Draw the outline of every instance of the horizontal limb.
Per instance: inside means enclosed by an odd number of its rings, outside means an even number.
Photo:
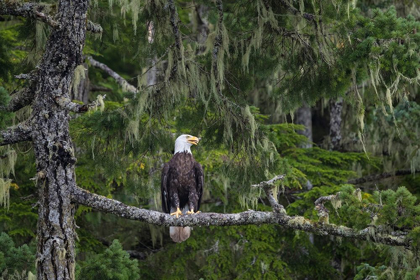
[[[21,123],[14,127],[9,128],[0,132],[0,146],[8,145],[31,140],[31,133],[32,131],[30,127],[25,123]]]
[[[89,104],[79,104],[71,101],[69,98],[61,96],[55,98],[56,103],[61,107],[66,110],[77,113],[83,113],[88,111],[89,109],[101,107],[102,104],[103,106],[103,99],[107,96],[105,95],[103,96],[99,95],[98,96],[97,100],[96,100]]]
[[[134,94],[138,92],[137,88],[130,84],[123,78],[117,73],[111,69],[106,65],[102,63],[97,61],[91,57],[90,56],[86,59],[88,59],[90,63],[93,67],[98,68],[104,71],[109,75],[116,80],[117,83],[121,86],[123,90],[127,92],[134,93]]]
[[[11,99],[8,105],[6,106],[0,106],[0,110],[5,111],[11,112],[15,112],[24,107],[31,104],[31,103],[34,98],[35,93],[33,89],[31,87],[27,87],[22,89],[16,93],[12,95]]]
[[[369,182],[378,181],[391,177],[398,176],[411,175],[417,173],[419,173],[420,171],[417,171],[413,172],[410,170],[398,170],[395,172],[386,172],[386,173],[370,175],[358,178],[348,180],[347,184],[351,184],[356,185],[365,183]]]
[[[21,16],[26,18],[30,18],[42,21],[53,27],[58,27],[59,23],[50,16],[44,13],[46,6],[41,4],[35,3],[25,3],[10,1],[0,0],[0,15],[4,15]]]
[[[179,218],[176,218],[168,214],[156,211],[143,209],[127,205],[119,201],[107,198],[103,196],[91,193],[78,187],[74,187],[72,195],[72,201],[79,204],[91,207],[94,209],[102,212],[111,213],[124,218],[146,222],[150,224],[168,226],[228,226],[269,224],[278,225],[288,229],[300,230],[326,236],[327,235],[343,237],[353,239],[364,240],[389,245],[410,247],[410,239],[405,236],[397,236],[385,233],[375,233],[373,238],[368,228],[361,230],[357,230],[343,226],[315,222],[307,219],[301,216],[290,216],[282,213],[254,211],[251,210],[239,213],[231,214],[207,213],[202,213],[195,215],[186,215]]]

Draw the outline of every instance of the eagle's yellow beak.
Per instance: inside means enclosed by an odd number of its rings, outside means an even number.
[[[200,139],[194,136],[190,136],[192,137],[188,137],[187,141],[191,144],[196,145],[197,145],[200,140]]]

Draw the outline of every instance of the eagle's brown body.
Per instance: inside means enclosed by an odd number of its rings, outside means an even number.
[[[204,175],[203,170],[200,164],[196,162],[191,153],[187,152],[180,152],[175,154],[169,162],[164,165],[162,172],[161,184],[162,204],[163,211],[167,213],[171,213],[178,209],[182,209],[183,214],[185,214],[187,210],[194,211],[198,211],[199,209],[203,190],[204,180]],[[190,234],[190,228],[175,227],[171,227],[170,232],[172,239],[176,242],[180,242],[186,240]]]

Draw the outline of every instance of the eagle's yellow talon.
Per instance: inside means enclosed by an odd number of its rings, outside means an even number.
[[[175,215],[177,219],[179,216],[182,216],[182,213],[178,207],[177,210],[174,212],[169,214],[172,216]]]
[[[197,214],[201,212],[201,211],[194,212],[193,208],[191,211],[187,211],[186,214]]]

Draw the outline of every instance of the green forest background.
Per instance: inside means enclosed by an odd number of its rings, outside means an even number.
[[[205,169],[205,185],[201,208],[203,212],[234,213],[249,209],[273,211],[260,191],[249,186],[285,173],[275,192],[289,215],[302,215],[309,219],[318,220],[313,201],[320,197],[341,192],[341,205],[327,203],[330,213],[330,222],[358,229],[369,227],[371,231],[408,231],[413,239],[413,248],[394,247],[330,236],[320,236],[271,225],[219,227],[195,227],[188,241],[178,244],[172,243],[166,228],[120,218],[79,206],[77,212],[77,279],[419,279],[420,269],[418,250],[420,231],[420,209],[417,200],[420,194],[420,120],[420,10],[418,1],[340,1],[261,1],[223,1],[223,24],[216,1],[175,1],[180,20],[181,46],[173,35],[169,10],[167,1],[138,0],[96,1],[90,3],[89,19],[101,25],[102,34],[88,34],[84,50],[85,64],[75,70],[73,98],[86,102],[106,93],[104,110],[93,110],[83,115],[75,115],[71,123],[72,138],[75,144],[77,184],[84,189],[142,208],[160,210],[160,175],[162,164],[171,158],[175,138],[182,133],[203,137],[200,144],[193,148],[194,157]],[[35,159],[30,143],[0,148],[0,180],[10,182],[8,189],[0,189],[0,262],[0,279],[30,279],[35,272],[37,205],[34,177],[36,173]],[[6,105],[12,93],[26,83],[13,75],[31,72],[42,56],[50,28],[42,22],[16,17],[0,16],[0,105]],[[336,100],[343,100],[340,146],[332,146],[330,136],[331,107]],[[139,89],[137,94],[129,91],[104,72],[91,66],[89,56],[105,64]],[[0,112],[0,130],[30,117],[30,108],[26,107],[15,113]],[[312,141],[303,135],[304,126],[296,123],[298,108],[308,107],[312,114]],[[360,184],[352,179],[386,173],[390,174]],[[156,81],[150,85],[150,72],[156,70]],[[45,1],[52,10],[56,9],[54,1]],[[358,187],[363,191],[359,196],[353,195]]]

